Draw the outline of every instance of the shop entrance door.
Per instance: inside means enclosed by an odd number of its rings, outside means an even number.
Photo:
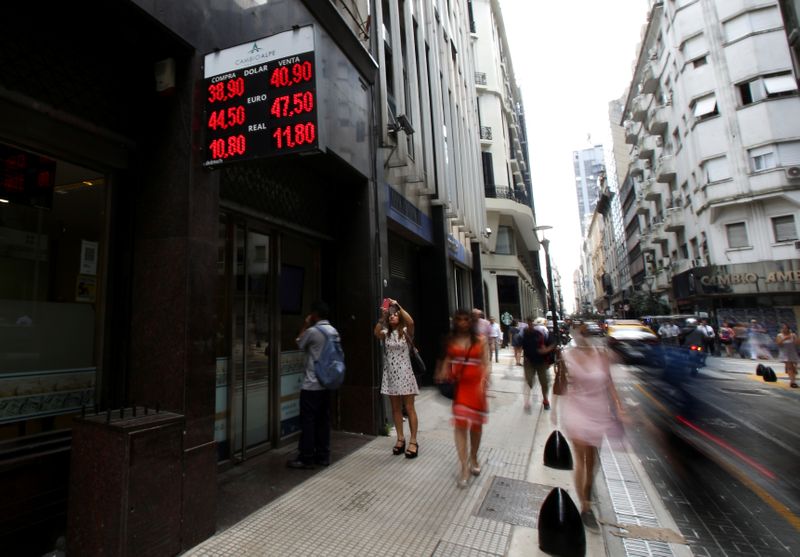
[[[270,371],[269,350],[271,325],[269,301],[270,281],[270,237],[266,234],[247,230],[242,226],[237,226],[235,233],[235,251],[233,305],[233,397],[231,409],[233,442],[233,451],[243,456],[247,449],[270,441]]]
[[[220,224],[218,272],[220,276],[218,299],[216,410],[215,437],[218,443],[220,459],[243,460],[250,449],[271,442],[272,391],[270,349],[272,329],[271,299],[272,287],[271,236],[264,232],[250,229],[242,223],[223,217]]]

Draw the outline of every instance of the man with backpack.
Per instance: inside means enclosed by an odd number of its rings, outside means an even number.
[[[299,348],[306,353],[306,364],[300,394],[300,415],[301,433],[298,445],[298,454],[296,458],[287,462],[288,468],[303,469],[312,469],[317,465],[328,466],[330,462],[330,399],[329,388],[321,383],[315,370],[330,338],[339,343],[339,332],[328,322],[329,310],[327,303],[317,301],[312,304],[310,313],[305,319],[304,324],[296,340]]]
[[[548,395],[549,384],[548,377],[548,370],[554,361],[553,354],[557,347],[554,343],[548,343],[548,339],[534,324],[533,317],[527,317],[527,326],[522,333],[521,345],[524,358],[524,367],[525,381],[523,385],[524,409],[527,413],[531,411],[530,396],[534,380],[534,375],[538,378],[543,398],[543,406],[545,410],[550,410]]]

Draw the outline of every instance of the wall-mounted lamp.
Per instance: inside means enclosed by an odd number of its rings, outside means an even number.
[[[490,227],[486,227],[484,233],[483,231],[483,236],[488,239],[491,235],[492,234],[492,230]]]

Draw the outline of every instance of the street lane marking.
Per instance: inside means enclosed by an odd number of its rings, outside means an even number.
[[[762,377],[755,374],[749,374],[745,376],[750,379],[758,382],[766,386],[777,387],[785,389],[791,389],[789,383],[784,383],[780,381],[782,375],[788,377],[785,373],[778,376],[778,381],[774,383],[771,383],[763,381]]]
[[[750,489],[754,494],[760,498],[786,521],[797,530],[800,531],[800,518],[796,515],[784,504],[779,501],[765,490],[758,485],[736,467],[722,459],[714,458],[713,454],[703,450],[702,444],[692,443],[698,450],[719,465],[725,469],[728,473]],[[671,414],[664,405],[643,388],[641,385],[636,385],[638,389],[662,411],[671,418]]]

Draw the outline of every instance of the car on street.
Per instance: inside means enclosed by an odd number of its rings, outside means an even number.
[[[644,364],[655,366],[661,366],[661,348],[659,336],[648,327],[635,320],[617,320],[609,324],[606,333],[608,347],[615,351],[624,363],[631,364]]]
[[[587,334],[597,336],[602,336],[604,333],[603,328],[595,321],[585,321],[586,329]]]

